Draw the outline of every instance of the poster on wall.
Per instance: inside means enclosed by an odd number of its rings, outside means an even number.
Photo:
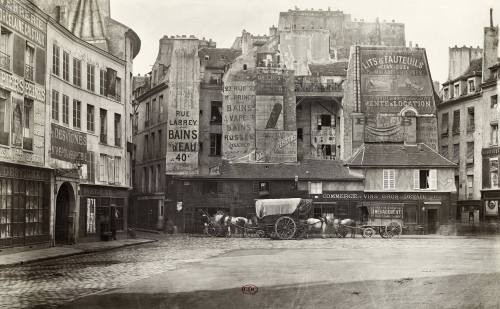
[[[283,130],[283,96],[256,96],[256,130]]]
[[[485,215],[488,216],[498,216],[498,200],[489,200],[485,201]]]
[[[87,158],[87,135],[84,133],[66,128],[55,124],[51,124],[51,150],[50,155],[52,158],[68,162],[75,162],[79,158],[82,160]]]
[[[281,162],[293,162],[297,161],[297,131],[256,131],[257,136],[255,160],[258,162],[280,163]]]

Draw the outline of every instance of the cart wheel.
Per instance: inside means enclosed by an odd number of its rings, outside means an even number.
[[[379,233],[382,238],[386,238],[390,237],[388,235],[385,227],[379,227]]]
[[[216,237],[218,233],[217,232],[216,228],[214,226],[210,225],[209,227],[208,225],[206,232],[208,236],[212,237]]]
[[[400,223],[393,221],[394,222],[390,222],[390,224],[385,227],[386,231],[386,232],[389,236],[390,237],[397,236],[399,237],[402,233],[402,228],[400,224]]]
[[[295,222],[292,218],[287,216],[279,217],[275,224],[275,230],[276,236],[280,239],[284,240],[288,239],[292,239],[296,232],[297,228],[297,226]]]
[[[364,228],[362,232],[362,236],[365,238],[371,238],[376,233],[374,229],[369,227],[368,228]]]
[[[344,238],[346,237],[348,233],[348,229],[344,226],[342,224],[336,232],[337,236],[340,238]]]

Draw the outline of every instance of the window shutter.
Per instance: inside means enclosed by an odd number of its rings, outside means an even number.
[[[107,78],[105,90],[106,91],[106,95],[115,96],[116,94],[116,84],[117,72],[114,70],[110,68],[107,68],[107,72],[106,76]]]
[[[395,170],[390,170],[389,185],[390,189],[395,189]]]
[[[416,169],[414,169],[414,177],[413,175],[414,181],[414,189],[420,189],[420,170]]]
[[[36,53],[35,62],[36,60],[35,67],[35,80],[38,84],[45,85],[45,81],[46,61],[46,57],[45,52],[44,50],[37,47],[36,49]]]
[[[483,188],[489,188],[491,187],[490,178],[490,163],[489,158],[483,158],[482,163],[482,176]]]
[[[388,170],[383,170],[383,189],[385,190],[389,189],[389,183],[388,174]]]
[[[437,170],[435,169],[431,169],[429,172],[429,186],[431,190],[437,190]]]
[[[24,76],[25,53],[26,45],[26,41],[21,37],[17,35],[14,35],[13,50],[13,71],[16,75],[23,76]]]

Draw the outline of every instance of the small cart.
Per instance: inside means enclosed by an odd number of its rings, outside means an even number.
[[[371,237],[377,233],[384,238],[391,238],[395,236],[400,236],[402,232],[403,214],[403,204],[389,204],[385,205],[379,204],[368,206],[365,205],[361,206],[362,218],[360,227],[363,237]]]

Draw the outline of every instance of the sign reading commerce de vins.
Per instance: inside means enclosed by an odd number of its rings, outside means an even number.
[[[62,161],[73,162],[79,157],[85,160],[87,152],[87,138],[85,133],[80,132],[63,127],[55,124],[51,124],[51,158],[62,160]]]

